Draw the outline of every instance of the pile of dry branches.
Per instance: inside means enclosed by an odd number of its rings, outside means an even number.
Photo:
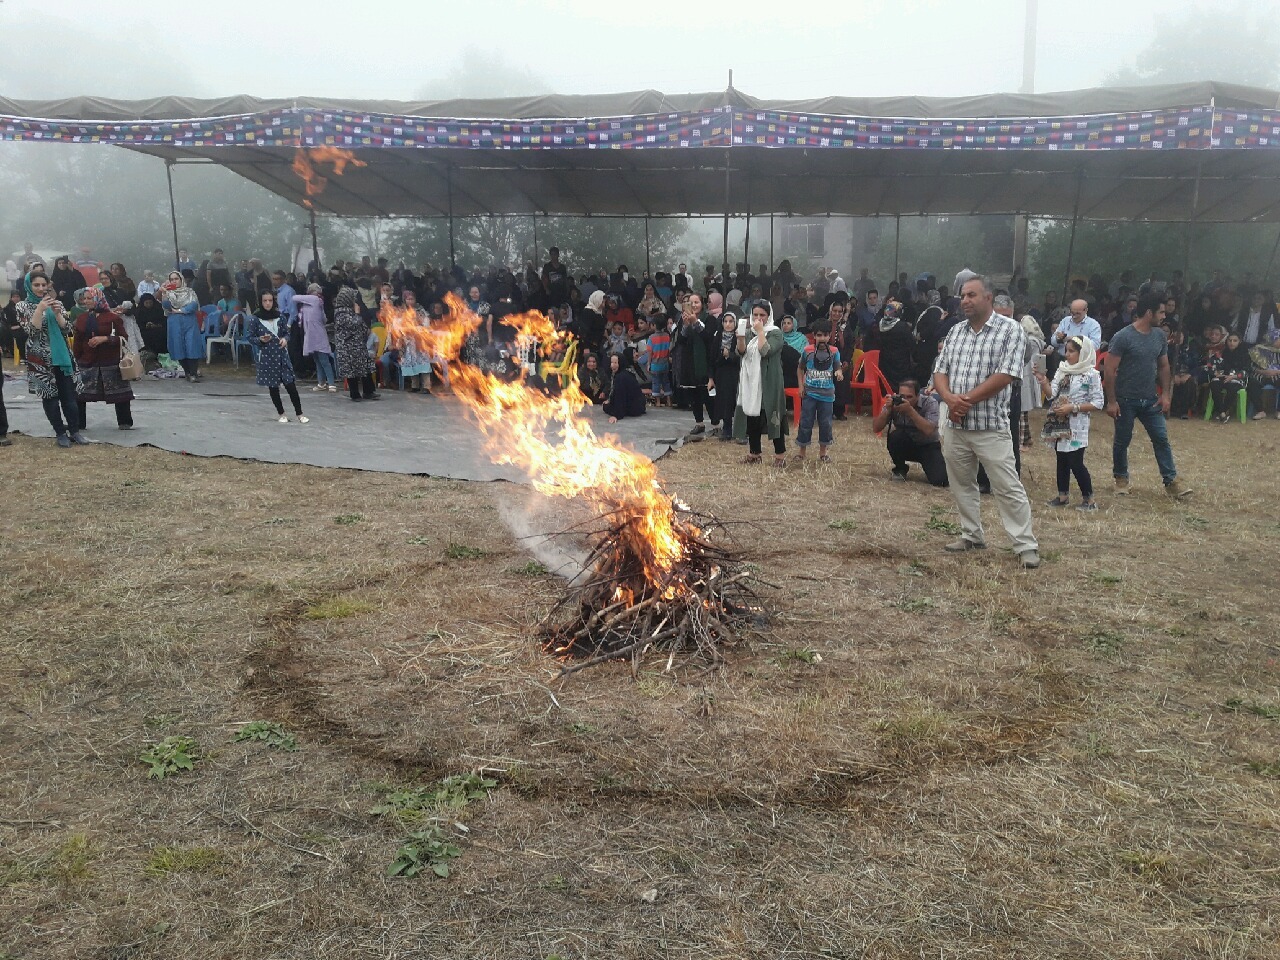
[[[679,560],[657,580],[646,575],[643,562],[631,546],[640,541],[638,515],[606,515],[607,526],[589,536],[593,544],[582,573],[544,620],[539,631],[546,651],[578,661],[562,668],[561,676],[607,661],[631,658],[635,667],[641,656],[651,651],[667,652],[672,661],[679,654],[691,654],[718,664],[725,648],[739,642],[749,628],[766,623],[761,601],[752,586],[753,576],[738,553],[711,542],[709,535],[723,528],[714,518],[682,510],[674,527],[685,547]]]

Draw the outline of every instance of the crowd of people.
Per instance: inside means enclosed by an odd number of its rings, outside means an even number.
[[[378,384],[428,396],[449,386],[449,360],[423,349],[419,339],[390,336],[379,315],[386,304],[408,311],[425,330],[448,320],[447,294],[454,293],[482,321],[453,362],[473,364],[506,379],[526,378],[533,389],[558,390],[563,377],[543,379],[541,359],[559,370],[571,362],[582,390],[614,422],[662,405],[691,413],[690,438],[743,443],[746,463],[762,463],[764,438],[773,444],[773,466],[785,469],[792,411],[799,405],[796,459],[803,459],[817,427],[820,462],[830,461],[834,421],[843,421],[868,381],[887,397],[872,426],[885,433],[893,480],[905,480],[916,463],[930,484],[953,488],[964,524],[962,543],[980,543],[976,492],[995,492],[1017,549],[1033,553],[1029,513],[1014,503],[1022,452],[1033,443],[1029,411],[1048,405],[1042,436],[1059,460],[1057,506],[1067,505],[1071,478],[1081,490],[1081,510],[1097,509],[1086,462],[1090,414],[1105,412],[1117,419],[1112,471],[1118,495],[1128,492],[1127,448],[1138,421],[1151,437],[1166,489],[1176,497],[1190,492],[1177,478],[1163,417],[1280,418],[1280,321],[1273,295],[1247,274],[1235,283],[1218,270],[1204,284],[1120,274],[1076,279],[1063,302],[1053,290],[1034,303],[1024,276],[1000,286],[966,269],[949,286],[930,274],[900,274],[882,289],[865,268],[853,282],[824,267],[805,280],[785,260],[774,269],[739,264],[634,274],[625,266],[575,274],[553,247],[545,264],[471,271],[423,264],[419,270],[368,257],[300,274],[268,270],[256,258],[233,263],[218,249],[198,265],[183,252],[162,281],[149,269],[136,282],[120,262],[93,271],[63,256],[50,267],[29,249],[21,264],[0,333],[26,359],[29,390],[41,399],[61,445],[83,443],[84,403],[113,403],[120,429],[131,429],[131,388],[118,372],[128,355],[197,383],[208,337],[235,334],[254,354],[258,384],[267,388],[279,421],[289,422],[279,390],[288,392],[296,421],[306,422],[296,381],[314,376],[313,392],[336,393],[344,380],[351,402],[379,399]],[[545,313],[566,336],[541,348],[522,339],[508,319],[531,309]]]

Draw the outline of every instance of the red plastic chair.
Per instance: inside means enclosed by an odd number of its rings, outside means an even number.
[[[798,429],[801,419],[801,410],[802,406],[801,397],[801,390],[798,388],[784,388],[784,398],[790,398],[792,403],[794,423]]]
[[[878,416],[883,406],[884,398],[892,392],[890,384],[880,371],[878,363],[879,350],[872,350],[863,352],[859,366],[855,371],[849,387],[851,391],[866,390],[870,394],[873,416]],[[855,394],[855,413],[861,409],[860,397]]]

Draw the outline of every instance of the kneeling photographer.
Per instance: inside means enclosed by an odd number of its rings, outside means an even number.
[[[873,432],[878,433],[890,426],[887,444],[888,452],[893,463],[891,478],[896,481],[905,481],[911,462],[920,464],[929,483],[938,487],[948,487],[948,478],[938,430],[939,408],[937,399],[932,395],[921,396],[917,380],[905,379],[900,382],[898,392],[888,397],[880,412],[872,421]]]

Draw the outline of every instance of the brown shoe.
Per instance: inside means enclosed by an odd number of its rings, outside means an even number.
[[[1182,499],[1192,494],[1192,489],[1176,478],[1165,485],[1165,492],[1170,496],[1176,499]]]
[[[1128,477],[1114,477],[1115,489],[1116,495],[1130,495],[1131,491],[1130,486],[1130,481]]]

